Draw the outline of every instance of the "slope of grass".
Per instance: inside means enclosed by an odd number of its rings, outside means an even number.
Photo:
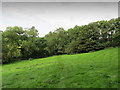
[[[46,58],[30,60],[28,61],[23,61],[10,64],[3,65],[3,88],[117,88],[117,84],[118,64],[118,48],[110,48],[104,50],[93,52],[81,54],[70,55],[66,55],[54,56]]]

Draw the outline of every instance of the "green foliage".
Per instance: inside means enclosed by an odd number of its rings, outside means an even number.
[[[47,55],[41,53],[46,53],[44,49],[46,48],[46,44],[45,46],[46,42],[44,38],[42,38],[38,37],[38,31],[34,28],[36,27],[31,27],[33,28],[23,30],[23,28],[15,26],[16,27],[8,27],[5,29],[7,30],[2,33],[2,39],[3,37],[2,42],[3,40],[2,46],[3,50],[2,48],[3,63],[9,63],[15,61],[19,59],[19,60],[33,58],[37,58],[44,57]]]
[[[67,37],[67,33],[63,28],[59,28],[53,32],[51,32],[45,36],[45,38],[47,41],[47,45],[48,47],[47,48],[50,54],[55,55],[57,55],[65,53],[65,45],[67,44],[67,40],[66,42],[67,38],[66,35]]]
[[[0,65],[2,62],[2,31],[0,31]],[[1,70],[1,65],[0,68]]]
[[[5,29],[7,30],[2,33],[3,43],[2,42],[3,50],[3,63],[7,63],[20,59],[20,60],[24,59],[35,58],[40,58],[55,55],[67,54],[82,53],[99,50],[109,47],[115,47],[120,46],[120,18],[115,18],[117,19],[112,19],[108,21],[104,21],[104,20],[96,22],[90,23],[88,25],[80,26],[76,26],[67,30],[64,30],[64,28],[59,28],[54,31],[55,32],[50,32],[44,37],[40,37],[38,36],[38,32],[33,25],[31,28],[24,29],[21,27],[16,27],[18,26],[12,27],[8,27]]]

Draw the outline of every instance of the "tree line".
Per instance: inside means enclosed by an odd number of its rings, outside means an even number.
[[[99,50],[109,47],[116,47],[120,46],[120,18],[116,18],[108,21],[103,20],[95,22],[89,23],[88,25],[78,26],[77,25],[73,28],[67,29],[69,30],[64,30],[64,28],[59,28],[54,31],[55,32],[50,32],[46,35],[43,37],[39,37],[38,30],[33,26],[30,28],[24,28],[16,26],[12,27],[7,27],[5,31],[2,32],[2,63],[10,63],[16,61],[27,60],[35,58],[41,58],[50,56],[54,55],[71,54],[82,53]]]

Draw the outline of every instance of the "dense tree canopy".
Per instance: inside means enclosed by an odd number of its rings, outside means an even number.
[[[59,28],[54,31],[55,32],[50,32],[44,37],[39,37],[38,34],[39,36],[37,29],[36,30],[34,26],[30,27],[32,28],[24,29],[21,27],[16,26],[12,27],[7,27],[5,31],[3,32],[2,33],[2,55],[3,59],[2,62],[5,63],[9,63],[15,61],[28,59],[33,58],[40,58],[49,56],[53,55],[70,54],[81,53],[98,50],[103,49],[109,47],[115,47],[120,46],[120,18],[115,18],[117,19],[112,19],[108,21],[104,21],[104,20],[96,22],[91,23],[87,25],[80,26],[76,26],[67,30],[64,30],[64,28]]]

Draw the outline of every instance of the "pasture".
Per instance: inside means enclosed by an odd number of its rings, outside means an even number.
[[[103,50],[92,52],[79,54],[69,55],[63,55],[55,56],[44,58],[30,60],[26,60],[18,62],[15,62],[10,64],[6,64],[2,66],[3,84],[3,88],[117,88],[118,82],[118,48],[108,48]]]

